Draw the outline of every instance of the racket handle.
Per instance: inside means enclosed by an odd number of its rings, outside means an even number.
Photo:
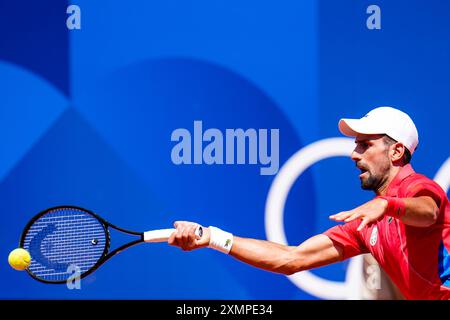
[[[145,232],[143,237],[145,242],[167,242],[172,233],[176,231],[176,229],[172,228],[168,228],[170,229],[165,229],[153,230]],[[201,238],[203,234],[203,228],[200,226],[196,229],[195,234]]]

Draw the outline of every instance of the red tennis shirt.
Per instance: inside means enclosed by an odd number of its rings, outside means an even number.
[[[388,187],[386,196],[404,198],[424,196],[431,196],[439,207],[439,215],[436,223],[428,227],[415,227],[406,225],[401,221],[385,214],[381,219],[358,232],[357,228],[360,223],[359,219],[343,225],[337,225],[323,233],[343,249],[344,259],[365,253],[371,253],[379,264],[401,291],[407,299],[435,299],[450,300],[450,205],[446,194],[438,184],[423,175],[415,173],[411,165],[406,165],[400,171]]]

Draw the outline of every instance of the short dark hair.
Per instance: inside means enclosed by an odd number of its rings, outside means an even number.
[[[411,153],[408,148],[405,147],[405,151],[403,157],[402,156],[402,161],[403,165],[409,164],[411,160],[412,156]],[[387,135],[384,135],[383,138],[384,143],[388,146],[390,146],[397,142],[396,140]]]

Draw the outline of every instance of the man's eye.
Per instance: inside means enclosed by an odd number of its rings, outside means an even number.
[[[364,142],[360,142],[359,145],[364,148],[367,148],[368,147],[368,143]]]

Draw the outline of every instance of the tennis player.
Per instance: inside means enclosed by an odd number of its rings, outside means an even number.
[[[239,237],[215,227],[204,228],[204,236],[198,240],[194,233],[198,223],[178,221],[174,224],[177,231],[172,234],[168,242],[185,250],[208,247],[221,251],[255,267],[287,275],[344,260],[360,254],[371,253],[407,299],[439,299],[450,300],[450,207],[446,194],[438,184],[423,175],[416,173],[409,162],[418,145],[418,134],[415,124],[405,112],[389,107],[380,107],[371,111],[361,119],[340,119],[338,128],[346,136],[355,137],[356,146],[350,157],[361,172],[359,176],[362,189],[374,191],[375,195],[373,199],[351,210],[331,215],[330,219],[344,223],[335,226],[321,234],[314,236],[297,246],[288,246],[262,240]]]

